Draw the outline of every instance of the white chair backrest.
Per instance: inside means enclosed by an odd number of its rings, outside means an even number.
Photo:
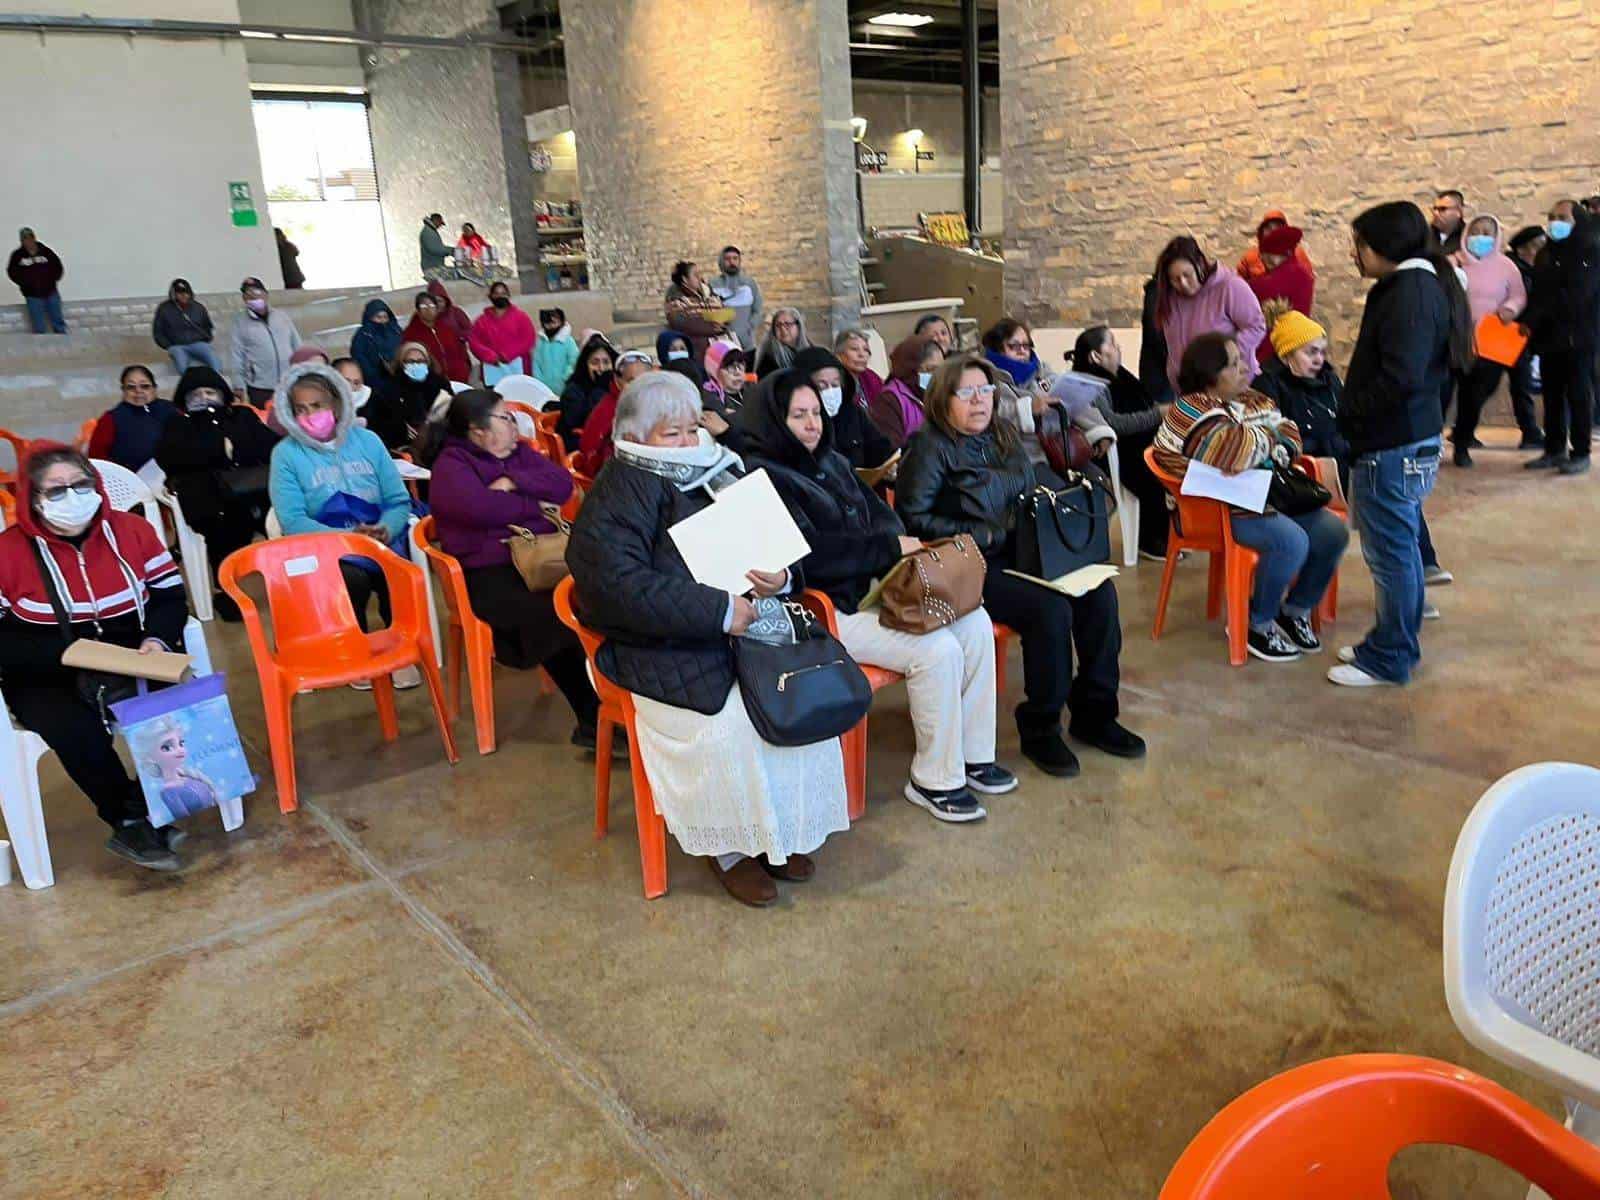
[[[166,536],[160,514],[160,506],[149,486],[135,473],[119,464],[103,460],[90,459],[91,463],[100,475],[113,508],[119,511],[130,511],[139,506],[165,544]]]
[[[455,381],[451,381],[450,386],[453,394],[471,390],[473,385],[463,382]]]
[[[1447,886],[1444,919],[1445,983],[1450,1012],[1462,1034],[1484,1052],[1538,1076],[1588,1106],[1600,1106],[1600,822],[1600,770],[1571,763],[1543,763],[1514,770],[1491,787],[1473,809],[1458,838]]]
[[[535,377],[523,374],[506,375],[498,381],[493,390],[504,399],[523,403],[542,411],[559,401],[557,395],[546,385]]]
[[[889,363],[887,351],[882,335],[874,328],[868,326],[869,362],[868,367],[886,380],[889,374]]]
[[[1083,327],[1034,328],[1033,335],[1036,354],[1052,374],[1058,374],[1067,369],[1064,354],[1073,348]],[[1123,365],[1132,373],[1137,375],[1142,343],[1142,330],[1137,327],[1111,327],[1122,354]]]

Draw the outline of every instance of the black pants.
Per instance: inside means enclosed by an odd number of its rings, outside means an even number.
[[[1535,405],[1532,387],[1532,367],[1533,353],[1525,351],[1515,366],[1511,368],[1509,386],[1514,415],[1524,440],[1543,441],[1543,434]]]
[[[385,627],[392,623],[392,612],[387,582],[383,574],[365,568],[348,559],[341,559],[340,569],[350,596],[358,625],[363,632],[369,632],[368,606],[373,597],[377,597],[381,622]]]
[[[1544,392],[1545,422],[1545,453],[1552,456],[1566,456],[1570,437],[1571,458],[1585,458],[1589,456],[1594,413],[1595,389],[1595,352],[1591,350],[1573,350],[1545,351],[1541,356],[1541,370]]]
[[[1470,449],[1485,404],[1493,396],[1506,370],[1505,366],[1480,357],[1465,375],[1460,388],[1457,416],[1450,440],[1461,449]]]
[[[530,592],[513,565],[503,564],[465,570],[466,586],[474,615],[488,624],[493,632],[496,660],[520,671],[543,666],[569,703],[581,727],[592,730],[597,724],[599,703],[586,671],[586,659],[578,638],[555,614],[552,592]]]
[[[1119,475],[1121,485],[1137,497],[1140,505],[1138,539],[1139,550],[1164,557],[1166,553],[1170,519],[1166,501],[1166,491],[1150,470],[1144,459],[1144,450],[1153,443],[1155,434],[1153,430],[1144,433],[1129,435],[1118,439]]]
[[[1121,636],[1117,594],[1110,579],[1085,596],[1073,598],[1005,574],[1002,561],[991,562],[984,588],[984,604],[994,622],[1009,626],[1020,635],[1024,659],[1025,701],[1015,710],[1019,731],[1024,739],[1057,733],[1063,706],[1070,708],[1073,723],[1093,730],[1118,716]],[[1074,647],[1079,661],[1077,673],[1072,672]]]
[[[147,817],[147,811],[141,787],[128,774],[98,713],[78,696],[71,678],[58,676],[42,682],[17,683],[5,687],[4,698],[22,726],[39,735],[59,759],[69,778],[94,804],[101,819],[114,829],[127,822]]]
[[[206,515],[199,520],[189,518],[190,527],[206,540],[208,556],[214,579],[223,561],[233,552],[251,543],[258,532],[264,532],[262,519],[249,504],[231,504],[223,507],[218,513]]]
[[[1441,407],[1441,415],[1444,422],[1448,425],[1451,406],[1455,400],[1462,381],[1462,376],[1455,371],[1450,370],[1442,387],[1440,399]]]

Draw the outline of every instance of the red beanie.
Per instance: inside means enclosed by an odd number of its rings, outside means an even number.
[[[1262,253],[1284,256],[1292,254],[1303,238],[1303,231],[1292,226],[1285,225],[1270,230],[1260,236],[1259,245]]]

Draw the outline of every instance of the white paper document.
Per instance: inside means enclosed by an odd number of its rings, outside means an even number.
[[[1180,490],[1183,495],[1211,498],[1258,514],[1264,511],[1272,476],[1270,471],[1262,469],[1247,469],[1232,476],[1197,460],[1190,459]]]
[[[753,569],[773,573],[787,568],[810,553],[811,548],[778,495],[766,471],[758,469],[716,494],[715,503],[669,528],[668,532],[696,582],[738,595],[751,590],[745,573]]]

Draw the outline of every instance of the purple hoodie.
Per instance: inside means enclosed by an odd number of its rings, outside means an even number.
[[[442,548],[469,569],[507,564],[512,560],[504,539],[509,536],[508,525],[519,525],[538,533],[554,529],[540,509],[540,501],[561,505],[571,496],[574,484],[568,471],[520,442],[510,456],[500,460],[466,440],[451,437],[433,465],[428,497]],[[490,483],[507,476],[518,486],[511,492],[491,490]]]
[[[1232,268],[1219,264],[1193,298],[1172,293],[1169,312],[1162,324],[1168,348],[1167,374],[1175,390],[1183,353],[1191,341],[1202,334],[1214,332],[1235,336],[1241,357],[1247,364],[1253,380],[1258,370],[1256,350],[1267,333],[1260,304],[1251,288]]]

